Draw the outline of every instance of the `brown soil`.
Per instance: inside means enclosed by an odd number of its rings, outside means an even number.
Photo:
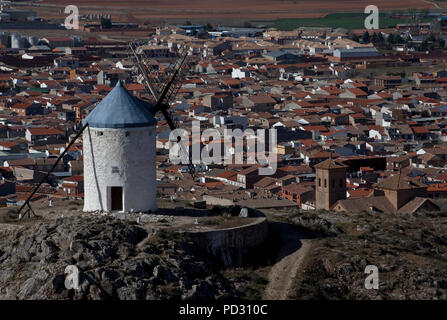
[[[133,19],[201,19],[205,16],[214,19],[234,19],[267,20],[281,18],[302,18],[321,17],[328,13],[336,12],[363,11],[366,6],[370,4],[370,0],[344,0],[340,1],[328,0],[309,1],[305,0],[286,1],[264,0],[227,0],[223,1],[209,0],[171,0],[167,1],[153,0],[137,0],[125,2],[118,0],[42,0],[39,4],[45,6],[49,5],[55,7],[56,11],[52,10],[48,7],[41,7],[39,13],[43,14],[47,13],[47,17],[61,17],[60,8],[70,5],[76,5],[80,7],[81,13],[90,12],[119,14],[122,18]],[[374,4],[382,10],[417,8],[436,8],[431,2],[422,0],[376,0]]]

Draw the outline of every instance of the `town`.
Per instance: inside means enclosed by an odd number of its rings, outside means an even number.
[[[79,27],[67,28],[63,21],[69,13],[39,3],[1,2],[0,22],[0,226],[6,235],[0,239],[0,264],[14,271],[16,262],[47,262],[45,282],[28,273],[32,288],[6,277],[0,279],[9,288],[1,293],[8,299],[48,299],[47,291],[55,292],[51,299],[72,299],[74,288],[78,299],[188,299],[208,300],[233,298],[258,299],[368,299],[447,298],[447,290],[440,270],[445,270],[444,236],[447,190],[447,12],[412,9],[381,13],[379,29],[293,25],[282,27],[255,20],[225,24],[185,20],[181,23],[123,20],[111,13],[79,12]],[[63,268],[68,260],[70,269],[90,273],[81,286],[64,287]],[[379,284],[388,291],[377,291],[379,281],[367,288],[362,277],[367,266],[386,274]],[[413,265],[424,280],[415,286],[408,275]],[[190,247],[176,237],[183,231],[198,246]],[[199,249],[218,258],[219,268],[205,259]],[[433,270],[412,258],[419,254]],[[137,253],[148,255],[151,261],[142,263]],[[117,256],[124,267],[115,271]],[[399,278],[405,290],[389,279]],[[22,254],[14,247],[26,244]],[[254,264],[245,270],[230,269]],[[91,271],[108,264],[104,271]],[[366,15],[358,13],[362,24]],[[167,238],[166,229],[175,233]]]
[[[447,53],[444,49],[444,17],[439,17],[432,23],[407,24],[379,30],[353,30],[310,28],[282,31],[266,28],[211,28],[202,25],[120,26],[116,28],[149,35],[142,49],[154,69],[162,70],[171,62],[179,47],[189,52],[189,73],[171,107],[173,116],[182,128],[190,132],[192,121],[199,121],[201,129],[216,128],[223,133],[224,129],[275,129],[277,133],[277,171],[271,176],[258,175],[258,165],[198,165],[195,179],[187,174],[187,167],[170,163],[169,155],[169,129],[161,117],[157,127],[157,189],[159,198],[204,202],[209,205],[234,205],[257,207],[295,206],[308,210],[412,212],[425,209],[436,210],[440,208],[433,200],[447,197],[446,147],[447,127],[444,89],[447,85]],[[129,58],[127,43],[109,36],[106,41],[94,33],[88,36],[42,37],[3,32],[1,36],[1,156],[1,201],[4,206],[19,206],[24,203],[33,187],[52,166],[89,113],[120,80],[135,97],[144,98],[147,92],[136,77],[135,66]],[[32,200],[83,199],[83,145],[77,141],[52,173],[51,184],[41,188]],[[93,28],[94,23],[85,23],[83,29]],[[246,159],[247,145],[245,141],[244,150]],[[18,13],[16,19],[25,19]]]

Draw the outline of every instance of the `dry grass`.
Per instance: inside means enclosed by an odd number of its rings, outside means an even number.
[[[302,272],[298,274],[294,285],[295,291],[294,299],[375,299],[379,297],[383,299],[443,299],[447,297],[447,291],[443,286],[444,273],[447,268],[447,257],[444,253],[447,248],[447,219],[441,215],[431,216],[426,214],[408,215],[377,214],[361,213],[357,214],[333,213],[331,221],[344,231],[332,237],[313,240],[313,250],[306,258]],[[375,265],[379,268],[380,278],[380,290],[365,290],[364,285],[364,268],[370,264]]]

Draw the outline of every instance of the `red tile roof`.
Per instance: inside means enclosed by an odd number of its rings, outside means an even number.
[[[64,133],[64,132],[58,129],[54,128],[28,128],[28,130],[31,134],[32,135],[40,136],[51,135],[63,135]]]
[[[75,182],[79,182],[84,181],[84,177],[80,175],[74,175],[74,176],[67,178],[63,179],[63,181]]]
[[[429,132],[427,128],[423,126],[419,126],[415,127],[412,127],[414,133],[417,134],[428,134]]]
[[[361,188],[359,188],[355,190],[348,190],[347,192],[349,193],[350,197],[351,198],[355,198],[366,197],[372,194],[373,193],[373,189]]]
[[[224,171],[218,175],[218,177],[226,179],[229,179],[230,177],[237,176],[237,172],[230,170],[226,170]]]
[[[447,183],[443,183],[441,184],[432,184],[428,186],[427,191],[430,192],[447,192]]]

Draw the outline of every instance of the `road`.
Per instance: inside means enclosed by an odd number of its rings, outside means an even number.
[[[439,9],[443,9],[439,4],[433,1],[423,1],[425,2],[433,5],[435,8]]]
[[[311,248],[311,240],[304,237],[297,230],[296,226],[289,224],[277,222],[271,222],[273,228],[280,234],[283,244],[278,257],[277,261],[273,266],[269,273],[268,277],[269,283],[265,290],[263,298],[267,300],[287,300],[293,284],[294,279],[303,262],[304,258]]]

